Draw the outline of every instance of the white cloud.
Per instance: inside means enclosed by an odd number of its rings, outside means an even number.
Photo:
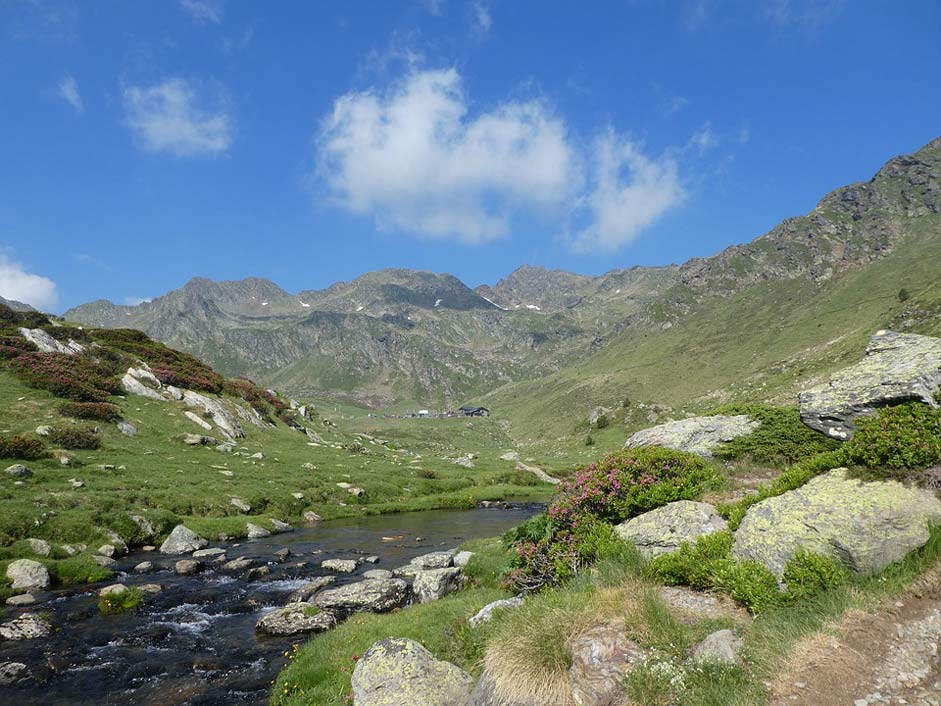
[[[379,223],[430,238],[456,238],[467,243],[478,243],[501,237],[509,232],[511,214],[519,208],[545,215],[560,214],[576,195],[580,180],[579,160],[569,141],[565,125],[541,101],[507,101],[473,117],[468,114],[468,104],[455,69],[414,71],[386,92],[350,92],[335,101],[332,113],[324,119],[317,139],[318,171],[334,200],[352,212],[371,216]]]
[[[180,5],[191,17],[195,22],[200,23],[210,22],[216,24],[221,23],[223,19],[225,10],[225,5],[224,0],[180,0]]]
[[[443,4],[444,0],[420,0],[421,3],[427,11],[433,15],[438,16],[442,15]]]
[[[695,149],[701,157],[719,144],[719,141],[713,132],[711,122],[706,122],[694,132],[687,144],[687,149]]]
[[[740,145],[744,145],[748,143],[750,139],[751,135],[750,130],[746,127],[742,127],[739,131],[738,137],[738,141]]]
[[[171,78],[150,87],[126,87],[123,96],[127,123],[139,143],[145,150],[153,152],[164,152],[180,156],[221,153],[226,151],[234,139],[235,124],[225,100],[221,96],[211,100],[198,95],[195,86],[184,79]]]
[[[478,1],[473,4],[473,12],[475,23],[475,33],[481,38],[485,38],[489,33],[492,26],[492,17],[488,8],[483,2]]]
[[[765,16],[777,25],[784,27],[792,26],[809,31],[813,31],[834,20],[841,14],[846,4],[845,0],[771,0],[765,4]]]
[[[644,228],[648,227],[672,208],[681,203],[685,196],[676,160],[669,156],[657,160],[646,157],[637,144],[609,130],[595,140],[591,157],[591,186],[582,206],[589,214],[590,224],[575,236],[572,246],[578,252],[612,251],[635,240]]]
[[[144,303],[148,303],[152,301],[152,297],[139,297],[129,296],[124,298],[124,303],[129,306],[137,306]]]
[[[59,301],[55,282],[48,278],[26,272],[20,264],[0,253],[0,296],[29,304],[39,309],[47,311],[54,309]]]
[[[74,108],[76,112],[81,113],[84,111],[84,105],[78,87],[77,82],[73,76],[68,75],[59,82],[57,89],[57,94]]]

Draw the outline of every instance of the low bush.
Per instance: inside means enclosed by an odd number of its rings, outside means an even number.
[[[0,360],[15,358],[24,353],[36,351],[36,346],[26,339],[20,336],[12,335],[7,336],[0,336]]]
[[[17,435],[10,436],[0,436],[0,458],[11,458],[23,460],[34,460],[42,457],[45,453],[45,448],[43,443],[37,439],[33,439]]]
[[[824,591],[838,586],[845,582],[847,575],[845,569],[834,560],[829,557],[800,550],[786,565],[783,575],[783,579],[787,586],[786,598],[791,602],[796,602],[813,596]]]
[[[819,453],[836,449],[840,443],[810,428],[802,422],[797,408],[786,408],[757,404],[734,404],[717,408],[712,414],[733,415],[747,414],[761,423],[752,433],[722,444],[713,454],[718,458],[729,461],[743,459],[765,464],[791,464]]]
[[[29,311],[21,312],[15,311],[5,304],[0,303],[0,332],[5,333],[15,333],[19,327],[34,328],[52,325],[47,316],[39,312],[33,311]]]
[[[105,402],[112,395],[120,393],[120,385],[110,368],[85,356],[58,353],[28,352],[11,359],[8,364],[10,370],[24,382],[34,388],[47,390],[56,396],[82,402]]]
[[[129,588],[121,592],[108,594],[100,597],[98,605],[100,612],[104,614],[117,614],[137,609],[143,603],[143,594],[141,590],[137,588]]]
[[[891,476],[901,469],[921,469],[941,463],[941,410],[919,403],[909,403],[884,409],[877,416],[858,419],[857,430],[852,439],[841,446],[841,454],[845,465],[854,465],[884,469],[884,476]]]
[[[62,416],[80,419],[115,422],[121,419],[120,410],[114,405],[109,403],[93,402],[69,402],[59,406],[58,411]]]
[[[60,428],[56,427],[51,429],[48,436],[51,442],[57,446],[62,448],[76,450],[92,450],[100,448],[101,444],[100,438],[95,431],[76,427],[70,427]]]
[[[617,552],[625,545],[616,535],[610,525],[676,500],[693,499],[718,480],[717,471],[698,456],[656,447],[651,447],[615,453],[576,472],[574,479],[563,483],[545,515],[526,523],[506,537],[518,554],[506,582],[516,591],[532,591],[547,585],[557,585],[570,579],[582,569],[608,554]]]

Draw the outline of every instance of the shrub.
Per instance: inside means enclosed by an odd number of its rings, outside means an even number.
[[[50,321],[47,316],[41,313],[33,311],[20,312],[15,311],[5,304],[0,303],[0,331],[14,333],[18,327],[35,328],[50,325]]]
[[[63,416],[79,419],[86,419],[111,422],[116,422],[121,418],[119,409],[114,405],[108,403],[88,402],[71,402],[60,405],[58,409],[59,413]]]
[[[85,356],[58,353],[26,352],[9,361],[9,368],[18,377],[32,387],[49,391],[56,396],[83,402],[104,402],[112,395],[120,392],[120,385],[109,368]]]
[[[28,352],[36,351],[37,349],[35,345],[26,339],[19,336],[12,335],[8,336],[0,336],[0,359],[11,359]]]
[[[595,425],[596,429],[603,429],[609,426],[609,420],[606,414],[602,413],[597,418]]]
[[[68,449],[82,449],[91,450],[100,448],[101,441],[97,434],[92,430],[73,427],[66,428],[52,428],[48,436],[51,442],[58,446]]]
[[[106,614],[116,614],[138,609],[143,601],[143,594],[141,590],[137,588],[129,588],[122,592],[108,594],[100,597],[98,605],[100,612]]]
[[[588,434],[586,438],[585,445],[586,447],[590,447],[594,445],[594,440],[590,433]]]
[[[782,599],[778,586],[777,577],[763,564],[753,559],[739,562],[729,559],[717,561],[713,565],[713,583],[715,587],[725,591],[735,600],[746,606],[750,611],[756,614],[767,608],[779,604]]]
[[[878,416],[860,419],[857,424],[857,430],[852,439],[842,445],[841,452],[845,464],[888,469],[883,475],[891,476],[894,470],[924,468],[941,463],[941,411],[920,403],[909,403],[881,410]]]
[[[725,443],[713,453],[716,457],[728,461],[746,458],[759,463],[776,464],[790,464],[819,453],[836,449],[840,443],[810,428],[802,422],[797,408],[784,408],[758,404],[734,404],[717,408],[712,414],[734,415],[746,414],[760,422],[760,426],[751,433]]]
[[[846,572],[839,564],[829,557],[800,550],[787,564],[783,573],[783,579],[787,586],[786,596],[789,602],[796,602],[813,596],[825,590],[839,586],[846,580]]]
[[[905,287],[899,290],[897,297],[899,302],[902,303],[906,302],[910,297],[910,293]]]
[[[34,460],[40,458],[45,455],[44,445],[40,440],[28,438],[17,435],[11,436],[0,436],[0,458],[12,458],[24,460]]]

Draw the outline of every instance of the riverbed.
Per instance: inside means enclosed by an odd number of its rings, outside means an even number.
[[[466,510],[441,510],[340,520],[260,539],[221,546],[229,560],[247,556],[271,572],[259,581],[226,575],[211,568],[196,576],[178,576],[172,567],[179,558],[137,551],[119,559],[117,577],[103,584],[37,595],[41,602],[34,606],[4,610],[4,621],[26,612],[47,615],[55,630],[49,638],[0,642],[0,662],[25,662],[33,676],[28,683],[0,690],[0,703],[21,706],[72,706],[79,704],[110,706],[227,706],[267,704],[271,684],[286,662],[285,651],[306,637],[272,638],[256,634],[254,625],[265,612],[283,605],[293,591],[326,572],[319,567],[323,559],[379,556],[379,564],[364,563],[354,574],[338,576],[337,585],[357,580],[362,572],[374,568],[395,568],[426,552],[456,547],[467,540],[498,535],[531,517],[539,508],[529,505]],[[164,591],[148,598],[138,611],[117,615],[102,615],[98,609],[98,589],[115,581],[131,586],[158,582]],[[140,576],[130,572],[141,561],[154,562],[155,571]],[[279,562],[274,553],[286,547],[292,555]]]

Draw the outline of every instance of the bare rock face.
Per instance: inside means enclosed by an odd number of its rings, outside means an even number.
[[[473,688],[473,677],[454,665],[437,659],[420,644],[412,640],[401,638],[387,638],[372,645],[357,663],[352,676],[353,700],[354,706],[464,706]]]
[[[879,330],[870,340],[864,360],[834,374],[826,384],[803,391],[799,396],[801,418],[805,424],[837,440],[849,440],[855,431],[855,420],[860,417],[875,414],[880,408],[909,401],[919,401],[937,408],[938,402],[935,396],[941,388],[941,338]]]
[[[858,574],[867,575],[877,572],[925,544],[929,538],[929,524],[941,521],[941,501],[929,490],[906,487],[895,481],[864,482],[848,477],[846,469],[835,469],[809,481],[802,487],[757,503],[749,509],[736,532],[732,552],[737,560],[758,560],[781,579],[786,564],[800,549],[832,558]]]
[[[234,415],[227,410],[219,400],[207,396],[190,390],[184,390],[183,395],[183,402],[188,406],[201,409],[210,416],[218,429],[231,440],[245,437],[244,429]]]
[[[82,345],[71,339],[66,343],[62,343],[45,331],[38,329],[20,328],[19,330],[23,337],[35,345],[42,352],[53,352],[73,355],[84,352],[85,348]]]
[[[616,526],[615,531],[621,538],[634,544],[643,556],[649,558],[679,550],[683,542],[694,544],[699,537],[728,529],[728,524],[717,512],[715,507],[706,503],[690,501],[676,501],[635,517]]]
[[[295,602],[264,615],[256,624],[256,630],[269,635],[285,636],[313,632],[320,632],[328,630],[336,626],[337,622],[336,618],[332,613],[324,611],[308,603],[300,602]]]
[[[622,691],[623,679],[634,664],[644,658],[644,652],[637,644],[626,638],[624,621],[618,619],[589,629],[575,639],[572,645],[573,661],[569,671],[569,679],[573,698],[578,706],[608,706]]]
[[[670,422],[636,432],[626,441],[625,448],[636,448],[650,446],[658,446],[696,454],[705,457],[710,457],[713,450],[721,444],[751,433],[761,424],[747,415],[724,416],[717,415],[691,418]]]

